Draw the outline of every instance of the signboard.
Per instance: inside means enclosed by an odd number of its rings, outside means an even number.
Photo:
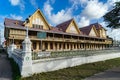
[[[37,38],[44,39],[46,38],[46,32],[37,32]]]
[[[38,57],[49,57],[51,54],[51,52],[39,52],[38,55]]]

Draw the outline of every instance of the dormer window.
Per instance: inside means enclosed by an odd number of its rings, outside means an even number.
[[[15,24],[18,25],[18,21],[15,21]]]

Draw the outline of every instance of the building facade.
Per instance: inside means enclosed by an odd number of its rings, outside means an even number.
[[[69,19],[71,20],[66,21],[55,26],[54,27],[49,25],[49,24],[40,10],[38,9],[30,16],[24,21],[16,20],[5,18],[4,24],[5,28],[4,35],[6,36],[4,36],[6,40],[6,46],[9,46],[13,41],[17,46],[17,48],[22,48],[22,42],[24,39],[26,35],[26,27],[28,27],[28,33],[30,40],[31,38],[32,44],[32,50],[37,51],[57,51],[78,50],[91,50],[100,49],[104,49],[108,47],[112,44],[112,40],[108,38],[107,37],[106,33],[106,29],[105,29],[99,24],[98,23],[92,24],[88,26],[81,28],[80,29],[74,19]]]

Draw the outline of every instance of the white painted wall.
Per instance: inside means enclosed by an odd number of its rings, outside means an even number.
[[[87,63],[97,62],[98,61],[102,61],[106,60],[120,57],[120,53],[111,53],[109,54],[96,55],[92,56],[84,57],[77,56],[79,57],[64,58],[66,57],[62,58],[49,59],[35,60],[33,62],[32,67],[33,73],[39,73],[43,72],[52,71],[65,68],[70,67],[71,67]]]

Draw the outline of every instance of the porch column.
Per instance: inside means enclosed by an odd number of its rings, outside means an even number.
[[[55,42],[53,42],[53,49],[55,52]]]
[[[67,50],[67,43],[65,43],[65,50]]]
[[[57,50],[59,50],[59,43],[57,43]]]
[[[48,42],[48,51],[50,51],[50,42]]]
[[[61,50],[63,50],[63,43],[61,43]]]
[[[42,42],[42,50],[45,50],[45,42]]]
[[[77,51],[77,44],[75,44],[76,49]]]
[[[74,50],[74,43],[72,43],[72,50]]]
[[[69,43],[69,50],[71,50],[71,43]]]
[[[38,52],[40,45],[39,47],[39,42],[36,42],[36,49]]]

